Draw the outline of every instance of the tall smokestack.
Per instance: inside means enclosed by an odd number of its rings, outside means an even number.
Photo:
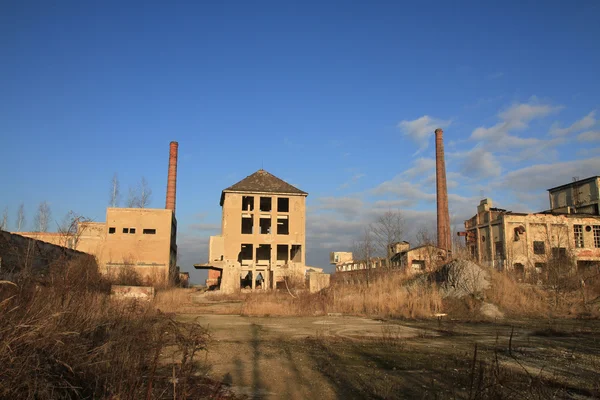
[[[435,130],[436,154],[436,184],[437,206],[437,239],[438,247],[446,250],[451,251],[451,245],[450,222],[448,204],[448,196],[446,178],[446,174],[443,141],[443,130],[439,128]]]
[[[178,145],[178,142],[174,141],[173,140],[170,144],[169,162],[168,173],[168,177],[166,197],[166,209],[169,209],[175,212],[176,204],[176,194],[177,172]]]

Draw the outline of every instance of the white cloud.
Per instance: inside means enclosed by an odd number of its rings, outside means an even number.
[[[560,128],[560,124],[556,122],[551,126],[550,131],[551,136],[564,136],[584,130],[593,127],[597,122],[595,117],[596,111],[592,111],[585,116],[568,127],[564,128]]]
[[[415,154],[425,150],[428,146],[430,137],[432,137],[436,128],[444,128],[450,125],[451,120],[444,120],[431,117],[427,115],[421,117],[414,120],[404,120],[398,123],[398,126],[404,135],[410,138],[419,145],[419,149]]]
[[[590,142],[593,141],[600,141],[600,131],[587,131],[580,133],[577,137],[578,141]]]
[[[333,211],[344,215],[349,218],[352,218],[356,216],[362,208],[364,204],[363,200],[357,197],[325,197],[317,199],[318,205],[316,209]]]
[[[512,132],[526,129],[531,121],[542,118],[559,111],[564,107],[560,106],[554,106],[547,104],[539,104],[533,96],[529,103],[514,104],[498,114],[499,122],[491,127],[486,127],[482,126],[475,129],[471,135],[471,139],[485,142],[497,149],[505,149],[517,147],[536,146],[545,141],[535,138],[525,138],[509,134]]]
[[[495,155],[481,147],[476,147],[464,154],[464,158],[461,164],[461,173],[469,177],[484,179],[485,178],[496,177],[501,174],[502,168],[498,160]]]

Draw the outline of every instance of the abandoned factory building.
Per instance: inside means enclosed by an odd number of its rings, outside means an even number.
[[[600,265],[600,214],[599,209],[600,189],[600,177],[594,177],[575,181],[568,184],[549,189],[550,209],[539,213],[517,213],[494,207],[490,199],[482,199],[477,209],[477,214],[465,222],[466,234],[466,244],[472,256],[481,263],[501,269],[513,269],[517,272],[535,271],[541,273],[546,269],[549,261],[558,259],[572,262],[577,269],[581,270]]]
[[[106,208],[106,222],[79,222],[74,232],[63,233],[49,232],[13,232],[16,234],[87,253],[95,256],[100,272],[111,277],[118,276],[125,268],[132,268],[146,283],[158,286],[171,284],[178,279],[178,270],[176,265],[177,253],[176,237],[177,233],[177,222],[175,214],[178,142],[171,142],[170,147],[168,176],[166,196],[166,204],[164,209],[139,208]]]
[[[224,292],[233,292],[241,288],[264,289],[274,289],[281,285],[285,278],[303,280],[307,271],[305,260],[306,193],[264,170],[260,170],[222,191],[220,201],[222,209],[222,226],[221,235],[209,237],[209,262],[193,265],[198,269],[208,269],[207,286],[219,289]]]

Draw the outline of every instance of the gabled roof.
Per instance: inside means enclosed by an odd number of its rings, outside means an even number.
[[[224,194],[228,192],[266,193],[279,193],[286,194],[307,196],[307,193],[293,186],[279,178],[262,169],[259,170],[233,185],[223,190],[221,197],[221,205],[223,204]]]

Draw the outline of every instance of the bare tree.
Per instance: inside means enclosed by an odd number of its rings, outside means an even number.
[[[140,184],[136,187],[129,187],[127,202],[126,203],[128,208],[146,208],[149,206],[151,199],[152,191],[144,177],[142,177]]]
[[[369,228],[365,228],[361,237],[361,238],[355,241],[353,247],[353,256],[355,260],[360,264],[364,264],[364,268],[367,287],[369,286],[370,276],[370,270],[372,266],[373,262],[373,258],[377,250],[377,248],[373,236],[373,234]]]
[[[136,208],[139,202],[138,198],[137,191],[136,189],[130,186],[128,191],[128,195],[126,203],[127,208]]]
[[[437,239],[435,234],[435,230],[426,225],[422,225],[419,229],[416,234],[417,246],[427,246],[426,255],[426,263],[429,269],[435,269],[440,261],[441,261],[438,253],[439,251],[437,247]]]
[[[373,235],[374,243],[380,253],[386,257],[386,267],[391,268],[391,260],[394,255],[393,244],[399,242],[404,234],[404,221],[400,211],[393,211],[389,210],[377,218],[374,224],[371,225],[371,230]]]
[[[62,246],[74,249],[76,249],[79,242],[79,238],[84,232],[86,227],[85,222],[89,222],[90,220],[70,210],[63,219],[62,223],[58,227],[58,231],[61,236]]]
[[[139,199],[138,207],[141,208],[146,208],[149,206],[151,199],[152,191],[148,184],[148,183],[144,177],[142,177],[140,184],[139,194],[138,201]]]
[[[112,179],[111,183],[110,192],[110,196],[109,205],[112,207],[118,207],[120,199],[120,186],[118,178],[117,173],[115,173]]]
[[[0,230],[8,230],[8,208],[7,206],[4,210],[2,217],[2,218],[0,221]]]
[[[39,232],[47,232],[48,230],[51,217],[51,212],[48,202],[44,201],[39,205],[37,213],[34,219],[34,231]]]
[[[17,232],[20,232],[21,230],[25,225],[26,220],[25,216],[24,203],[20,203],[17,213]]]

